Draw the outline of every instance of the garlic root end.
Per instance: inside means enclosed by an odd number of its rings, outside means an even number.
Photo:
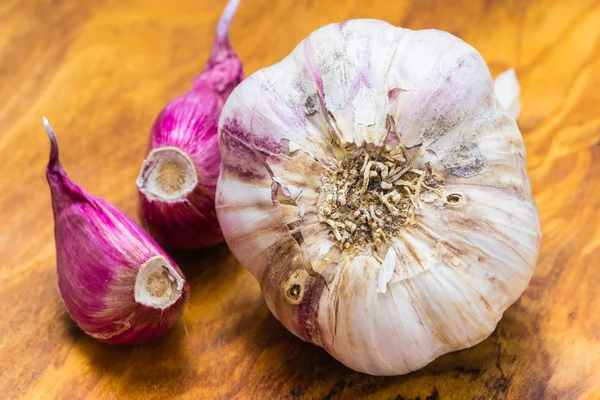
[[[152,308],[165,309],[175,303],[181,296],[184,283],[183,279],[167,261],[163,256],[155,256],[150,259],[140,267],[136,279],[134,293],[136,302]]]

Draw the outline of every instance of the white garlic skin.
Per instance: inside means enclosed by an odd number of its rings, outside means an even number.
[[[520,92],[520,86],[514,69],[510,69],[498,75],[494,81],[494,90],[495,96],[498,102],[513,118],[517,119],[520,113],[521,105],[519,100]]]
[[[504,311],[525,291],[538,257],[540,234],[539,216],[526,173],[524,144],[514,118],[497,103],[489,70],[477,50],[450,34],[435,30],[411,31],[374,20],[354,20],[317,29],[280,63],[254,73],[236,88],[223,109],[219,130],[223,164],[217,190],[216,209],[223,233],[234,255],[257,278],[271,312],[296,336],[320,346],[351,369],[375,375],[399,375],[421,368],[442,354],[473,346],[491,335]],[[392,252],[381,255],[382,264],[368,250],[358,254],[339,251],[327,225],[318,221],[316,204],[323,171],[332,158],[340,159],[346,154],[341,148],[353,143],[358,147],[383,146],[390,131],[398,132],[416,167],[423,168],[428,161],[434,173],[443,178],[443,194],[460,193],[462,202],[453,206],[442,200],[423,200],[415,216],[417,227],[407,227],[388,240]],[[276,186],[294,202],[281,201],[275,194]]]

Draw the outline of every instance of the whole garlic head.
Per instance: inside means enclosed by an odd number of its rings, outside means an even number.
[[[514,118],[497,103],[489,70],[477,50],[450,34],[435,30],[411,31],[374,20],[353,20],[320,28],[303,41],[280,63],[255,73],[233,90],[220,119],[221,173],[217,191],[217,213],[225,237],[234,255],[258,280],[270,310],[296,336],[320,346],[351,369],[377,375],[400,375],[420,368],[442,354],[476,345],[491,334],[506,308],[518,298],[527,286],[537,261],[540,237],[539,217],[526,174],[524,144]]]

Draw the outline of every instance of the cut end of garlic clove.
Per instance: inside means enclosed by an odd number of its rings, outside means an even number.
[[[169,201],[179,200],[184,197],[193,190],[198,183],[198,179],[195,166],[191,158],[186,153],[179,149],[174,147],[163,147],[152,150],[147,157],[144,162],[136,182],[138,189],[150,199],[157,199]]]
[[[175,270],[165,258],[161,256],[155,256],[150,259],[140,267],[136,279],[134,292],[135,294],[135,301],[140,304],[153,308],[162,309],[166,309],[176,302],[181,297],[184,284],[184,280]]]

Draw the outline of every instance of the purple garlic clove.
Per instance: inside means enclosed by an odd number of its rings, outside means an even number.
[[[173,326],[181,315],[189,293],[188,285],[182,272],[175,263],[146,232],[127,216],[109,203],[84,191],[68,178],[59,161],[58,142],[48,122],[44,117],[44,122],[51,144],[50,157],[46,174],[51,191],[54,216],[58,280],[60,294],[71,317],[85,333],[101,341],[116,344],[135,344],[157,337]]]
[[[219,22],[210,58],[204,70],[195,80],[190,91],[172,100],[158,116],[151,130],[148,155],[144,161],[136,182],[140,195],[140,210],[146,229],[161,245],[172,248],[195,249],[216,245],[223,240],[215,209],[215,194],[221,161],[217,138],[218,123],[222,108],[230,93],[243,79],[242,64],[230,44],[228,34],[232,18],[240,0],[230,0]]]

